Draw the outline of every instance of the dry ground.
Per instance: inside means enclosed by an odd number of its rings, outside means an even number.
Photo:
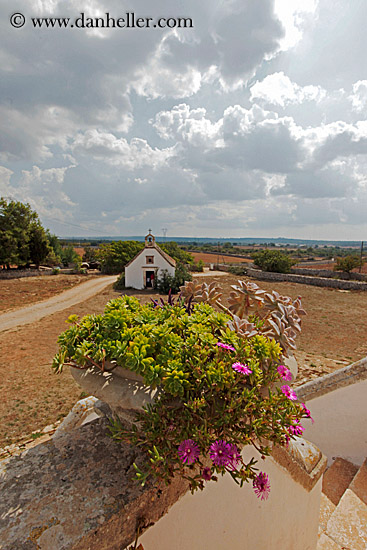
[[[67,275],[62,274],[55,276],[51,275],[49,276],[29,277],[6,280],[7,279],[0,279],[0,313],[24,306],[47,299],[89,279],[95,277],[95,275]]]
[[[94,312],[102,312],[106,302],[120,294],[109,287],[101,293],[85,302],[64,311],[45,318],[33,324],[0,334],[0,390],[2,398],[0,402],[0,447],[29,437],[31,433],[53,423],[67,414],[73,405],[82,395],[80,390],[67,371],[57,377],[50,368],[53,356],[57,349],[57,337],[66,328],[65,319],[72,313],[83,315]],[[303,333],[298,339],[298,350],[296,354],[299,364],[299,374],[297,383],[325,374],[359,359],[367,355],[367,292],[353,291],[342,291],[290,283],[272,283],[258,282],[259,286],[266,289],[273,289],[284,295],[288,295],[294,298],[301,294],[303,305],[309,315],[303,318]],[[238,278],[231,275],[217,277],[208,275],[199,279],[208,281],[217,280],[225,287],[224,298],[229,294],[231,284],[235,284]],[[144,301],[150,301],[151,294],[144,292],[135,292]]]

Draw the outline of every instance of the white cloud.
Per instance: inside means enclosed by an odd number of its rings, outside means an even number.
[[[174,149],[170,148],[162,149],[150,147],[146,140],[138,138],[134,138],[129,142],[124,138],[118,138],[111,133],[101,132],[97,130],[90,130],[82,134],[78,134],[71,145],[72,154],[78,153],[88,154],[97,159],[104,160],[112,165],[121,166],[130,171],[147,166],[156,169],[166,164],[168,160],[174,153]]]
[[[280,106],[284,108],[287,104],[296,103],[300,104],[308,101],[314,101],[318,102],[326,97],[326,91],[319,86],[309,85],[303,87],[291,81],[289,77],[282,72],[278,72],[267,76],[261,81],[257,81],[250,89],[250,97],[251,101],[259,100],[268,103]]]
[[[360,80],[353,84],[353,94],[348,97],[352,103],[353,109],[358,112],[362,111],[367,112],[367,80]]]
[[[285,34],[280,43],[280,50],[286,50],[292,48],[302,39],[306,25],[317,17],[318,0],[293,0],[289,1],[279,0],[274,0],[274,7],[275,13],[280,20],[285,30]]]

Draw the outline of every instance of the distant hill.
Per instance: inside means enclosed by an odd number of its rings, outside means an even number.
[[[156,237],[157,242],[163,242],[174,241],[179,244],[192,243],[218,243],[223,244],[227,242],[238,245],[261,244],[269,244],[297,246],[303,245],[310,246],[326,246],[355,247],[360,247],[361,241],[322,240],[302,239],[294,239],[281,237],[275,238],[256,238],[258,237],[241,238],[235,237],[231,238],[181,237]],[[79,237],[60,237],[63,241],[83,243],[88,242],[113,241],[124,240],[144,241],[145,236],[107,236]]]

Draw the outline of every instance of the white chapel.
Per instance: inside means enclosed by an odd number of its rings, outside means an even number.
[[[161,270],[166,270],[171,276],[175,275],[176,262],[156,244],[155,239],[149,228],[149,232],[145,239],[145,248],[137,254],[125,267],[125,286],[141,290],[145,288],[153,288],[155,279],[160,276]]]

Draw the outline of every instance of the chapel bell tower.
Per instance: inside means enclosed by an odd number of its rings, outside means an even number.
[[[155,243],[155,237],[152,235],[151,230],[150,228],[148,234],[145,238],[145,247],[154,247]]]

